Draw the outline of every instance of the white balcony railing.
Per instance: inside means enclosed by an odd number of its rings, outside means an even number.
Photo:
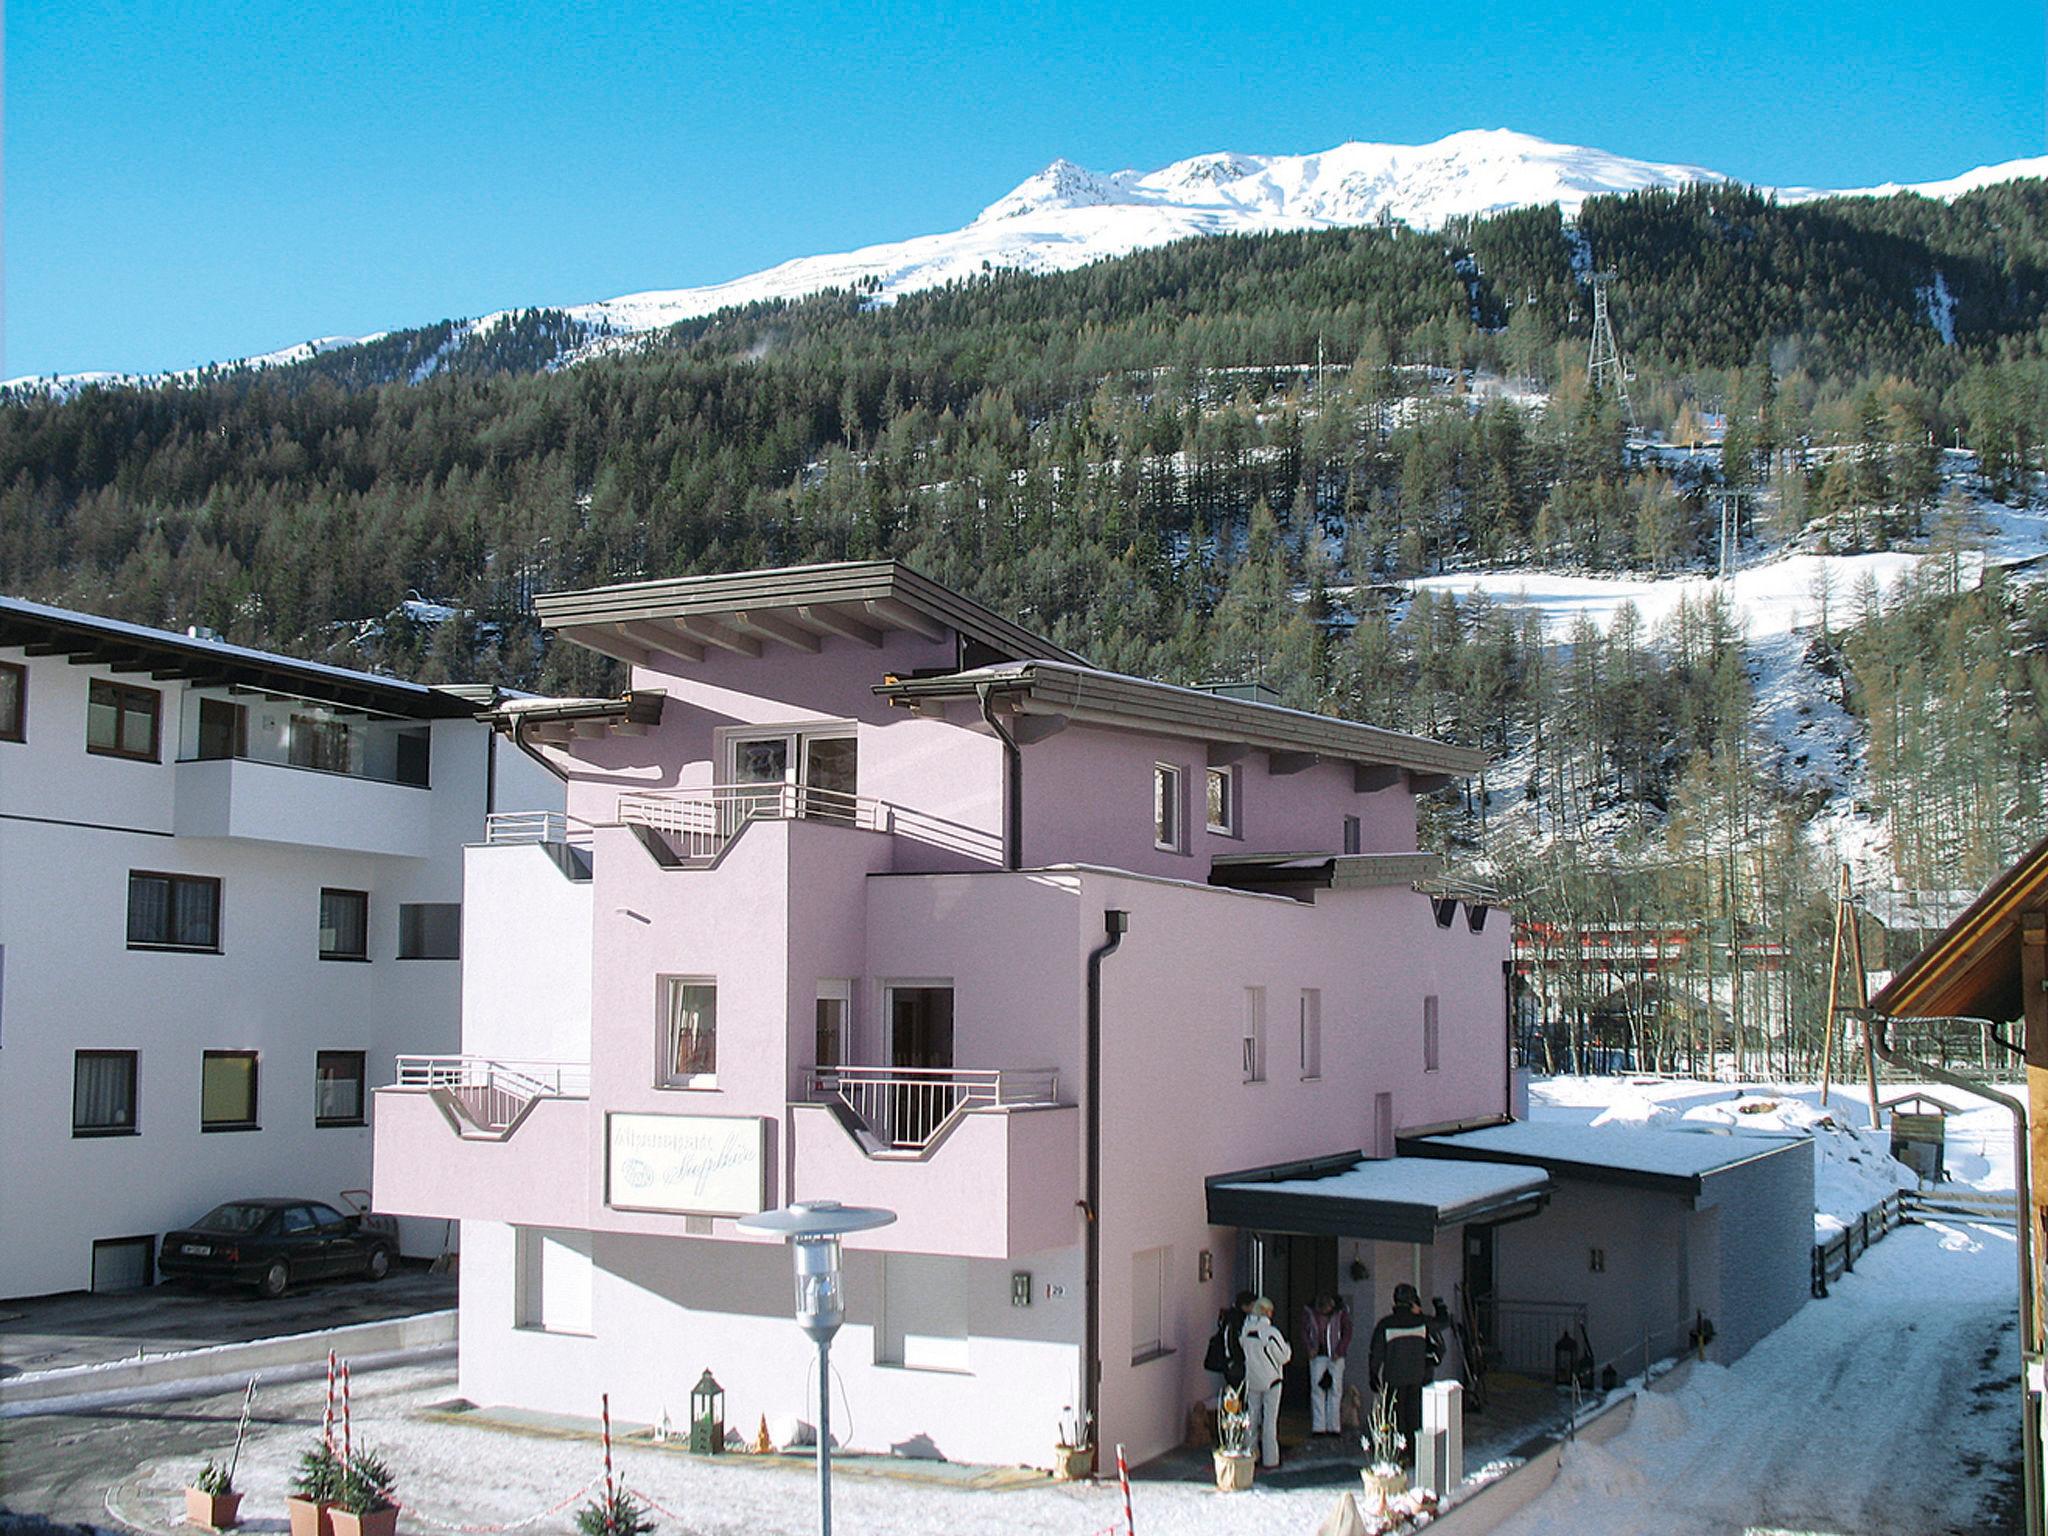
[[[839,1066],[808,1069],[805,1091],[813,1102],[841,1101],[877,1140],[893,1150],[923,1150],[937,1140],[956,1118],[970,1111],[1029,1106],[1049,1106],[1058,1104],[1058,1073],[1053,1070],[969,1070]]]
[[[426,1089],[449,1111],[461,1134],[469,1138],[502,1139],[515,1129],[534,1103],[545,1098],[588,1099],[591,1072],[587,1063],[497,1060],[473,1056],[432,1056],[402,1055],[397,1058],[397,1088]]]
[[[486,816],[485,841],[488,845],[542,844],[570,846],[587,849],[592,843],[592,828],[588,823],[559,811],[494,812]]]
[[[840,791],[799,784],[751,783],[622,795],[617,805],[620,822],[647,827],[666,838],[680,858],[693,862],[714,860],[750,822],[765,820],[813,820],[876,831],[888,831],[890,811],[886,803]]]

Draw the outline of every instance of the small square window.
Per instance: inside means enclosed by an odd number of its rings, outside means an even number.
[[[1244,1018],[1241,1047],[1243,1081],[1247,1083],[1263,1082],[1266,1077],[1266,996],[1264,987],[1245,988],[1244,999]]]
[[[1210,766],[1206,774],[1207,828],[1212,834],[1237,836],[1237,804],[1238,780],[1235,768],[1230,766]]]
[[[159,729],[161,698],[160,692],[95,678],[88,686],[87,749],[90,753],[153,762],[159,759]]]
[[[1302,989],[1299,1006],[1299,1036],[1300,1075],[1303,1081],[1320,1079],[1322,1069],[1321,1056],[1322,1044],[1321,989]]]
[[[19,664],[0,662],[0,741],[21,742],[26,741],[26,667]]]
[[[1362,852],[1362,828],[1361,819],[1354,815],[1348,815],[1343,818],[1342,835],[1342,852],[1347,855],[1356,855]]]
[[[1185,852],[1184,824],[1185,820],[1183,774],[1179,767],[1167,764],[1156,764],[1154,775],[1155,846],[1163,851]]]
[[[127,945],[131,948],[152,948],[214,953],[220,952],[221,880],[211,877],[130,871],[127,919]]]
[[[253,1051],[204,1051],[202,1064],[201,1131],[257,1130],[258,1055]]]
[[[75,1137],[88,1137],[138,1134],[136,1051],[81,1050],[74,1053],[74,1092],[72,1132]]]
[[[398,959],[460,959],[460,903],[410,903],[399,906],[400,929]]]
[[[319,1051],[316,1058],[316,1090],[315,1127],[362,1126],[364,1122],[366,1055],[363,1051]]]
[[[320,892],[319,955],[322,960],[367,960],[367,892],[327,888]]]
[[[711,1088],[717,1084],[717,989],[714,981],[704,978],[665,977],[661,979],[662,1014],[657,1086],[673,1088]]]
[[[1424,1052],[1424,1070],[1429,1073],[1440,1070],[1439,998],[1435,995],[1429,995],[1424,998],[1423,1040]]]

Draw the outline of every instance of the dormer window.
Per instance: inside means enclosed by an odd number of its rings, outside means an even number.
[[[1183,772],[1179,766],[1161,763],[1155,765],[1154,780],[1155,846],[1161,850],[1179,853],[1185,851],[1185,821]]]

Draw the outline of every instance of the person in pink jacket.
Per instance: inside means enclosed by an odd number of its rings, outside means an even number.
[[[1337,1436],[1340,1432],[1340,1408],[1346,1359],[1352,1340],[1352,1324],[1349,1312],[1334,1294],[1325,1293],[1303,1310],[1300,1334],[1302,1347],[1308,1359],[1308,1380],[1312,1436]]]

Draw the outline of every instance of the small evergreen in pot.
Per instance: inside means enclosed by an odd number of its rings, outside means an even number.
[[[391,1496],[395,1475],[387,1462],[370,1450],[357,1450],[340,1467],[339,1488],[332,1512],[334,1536],[395,1536],[399,1508]]]
[[[287,1500],[291,1536],[334,1536],[330,1510],[341,1494],[343,1463],[332,1444],[323,1439],[311,1448],[301,1453]]]
[[[189,1524],[212,1530],[225,1530],[236,1526],[241,1495],[234,1487],[231,1474],[220,1462],[209,1459],[185,1491],[186,1519]]]
[[[656,1523],[645,1505],[622,1485],[615,1487],[606,1494],[592,1499],[578,1510],[575,1523],[580,1536],[643,1536],[655,1528]]]

